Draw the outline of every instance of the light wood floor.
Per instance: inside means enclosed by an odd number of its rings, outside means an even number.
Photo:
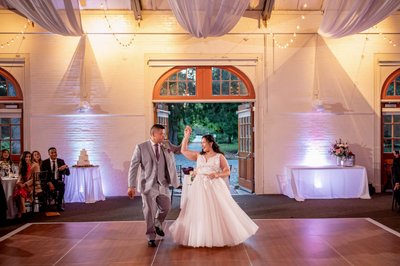
[[[254,221],[261,227],[258,232],[244,243],[235,247],[217,248],[190,248],[176,245],[168,235],[168,227],[173,221],[166,222],[166,237],[162,240],[158,240],[158,248],[149,248],[144,234],[146,225],[141,221],[124,222],[58,223],[29,224],[7,235],[0,239],[0,265],[204,265],[208,266],[217,265],[229,266],[234,265],[383,265],[400,265],[400,234],[393,231],[369,219],[355,219],[259,219]]]

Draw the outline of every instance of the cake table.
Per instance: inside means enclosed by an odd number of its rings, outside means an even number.
[[[65,191],[64,198],[65,202],[69,203],[74,202],[78,202],[93,203],[97,201],[102,201],[106,199],[103,193],[103,191],[100,170],[100,166],[84,166],[80,167],[76,166],[70,167],[70,175],[65,177]]]
[[[2,183],[5,194],[8,209],[7,210],[7,219],[12,219],[16,217],[17,211],[18,213],[17,207],[13,198],[13,193],[16,182],[17,182],[17,178],[13,177],[2,177]]]

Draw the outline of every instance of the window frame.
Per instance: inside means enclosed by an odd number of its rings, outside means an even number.
[[[389,99],[393,100],[400,100],[400,95],[396,95],[396,87],[392,88],[394,89],[394,95],[387,95],[387,93],[389,86],[392,82],[397,83],[394,81],[398,78],[400,78],[400,68],[390,74],[389,76],[385,81],[382,87],[383,87],[383,89],[381,95],[381,100]]]
[[[174,100],[186,101],[187,100],[244,100],[248,101],[251,100],[255,100],[255,93],[254,88],[251,82],[247,76],[240,70],[233,66],[176,66],[164,73],[157,81],[154,87],[153,94],[153,100],[156,101],[165,101],[163,102]],[[160,94],[163,84],[170,76],[179,72],[182,70],[189,68],[196,68],[196,95],[162,95]],[[238,81],[242,81],[246,87],[248,91],[248,95],[212,95],[212,67],[224,69],[234,74],[238,77]]]
[[[19,122],[20,130],[20,139],[17,140],[20,142],[20,154],[12,154],[12,144],[13,140],[12,135],[12,126],[17,124],[10,123],[10,140],[9,138],[10,146],[10,154],[11,158],[14,163],[18,163],[21,155],[24,150],[24,128],[23,105],[23,94],[20,86],[17,80],[13,76],[13,75],[6,70],[0,66],[0,75],[2,76],[12,84],[16,93],[16,96],[0,96],[0,106],[13,105],[17,105],[17,109],[10,109],[4,108],[7,110],[20,110],[20,124]]]

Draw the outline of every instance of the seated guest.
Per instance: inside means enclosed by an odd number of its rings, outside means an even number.
[[[9,176],[9,173],[12,172],[12,164],[13,164],[11,159],[9,150],[7,149],[3,149],[1,152],[0,164],[0,168],[1,176]]]
[[[39,165],[39,169],[41,169],[42,162],[41,155],[39,151],[36,150],[32,152],[32,162],[37,163]],[[46,177],[44,177],[40,176],[35,182],[35,194],[39,194],[42,193],[43,189],[42,191],[41,179]]]
[[[64,195],[65,187],[62,177],[64,175],[71,175],[68,167],[63,160],[57,157],[57,151],[55,147],[50,147],[48,150],[49,158],[42,162],[41,171],[47,171],[47,184],[49,189],[51,193],[58,192],[56,200],[57,208],[58,211],[65,211],[62,207],[62,203]]]
[[[32,163],[31,158],[31,153],[25,150],[21,156],[19,167],[19,177],[17,181],[13,196],[17,203],[18,211],[17,218],[21,218],[22,214],[26,212],[26,208],[25,205],[26,201],[31,202],[33,197],[32,193],[33,189],[33,174],[40,171],[39,165],[35,163]]]
[[[41,156],[40,152],[35,150],[35,151],[32,152],[32,161],[36,163],[38,163],[38,164],[41,168],[42,162]]]
[[[392,175],[394,187],[393,186],[394,196],[398,204],[400,204],[400,160],[399,151],[395,151],[393,152],[394,156],[392,168]]]

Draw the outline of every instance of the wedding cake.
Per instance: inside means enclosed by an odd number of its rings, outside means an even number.
[[[84,149],[83,148],[80,152],[79,159],[77,162],[77,165],[80,166],[86,166],[90,165],[89,157],[86,150]]]

